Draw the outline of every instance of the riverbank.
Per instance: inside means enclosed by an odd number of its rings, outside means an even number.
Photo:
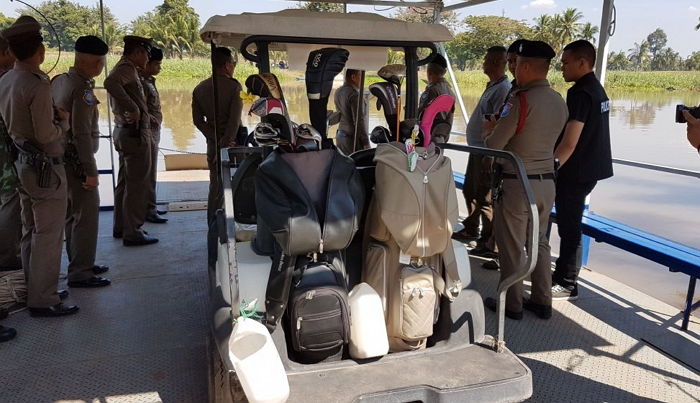
[[[700,71],[608,71],[605,87],[610,90],[669,91],[683,90],[700,91]],[[177,88],[184,83],[189,83],[201,80],[211,75],[211,66],[208,58],[167,59],[163,61],[163,67],[158,81],[169,88]],[[488,78],[480,71],[455,71],[460,88],[484,88]],[[304,72],[278,69],[272,69],[282,83],[293,82],[304,78]],[[235,76],[242,84],[249,75],[257,72],[254,65],[246,61],[241,61],[236,68]],[[65,51],[51,76],[67,71],[73,62],[73,54]],[[568,86],[564,81],[559,71],[551,71],[548,78],[555,87],[564,88]],[[56,62],[56,53],[49,53],[42,68],[49,69]],[[116,55],[109,55],[108,60],[108,66],[114,66],[120,57]],[[374,75],[367,75],[367,83],[379,81],[378,77]]]

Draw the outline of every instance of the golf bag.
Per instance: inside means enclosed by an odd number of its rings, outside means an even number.
[[[321,135],[324,139],[327,138],[327,110],[328,100],[333,84],[334,77],[342,71],[349,56],[349,51],[339,48],[325,48],[312,51],[309,55],[305,77],[306,81],[307,95],[309,102],[310,123]]]
[[[361,180],[352,160],[334,149],[291,153],[278,146],[259,167],[255,181],[258,227],[265,227],[273,236],[275,251],[267,289],[266,302],[266,325],[273,331],[286,309],[289,320],[288,332],[298,361],[315,362],[331,359],[339,359],[348,336],[347,283],[345,267],[341,255],[351,242],[358,228],[364,202],[364,191]]]
[[[462,288],[451,242],[452,224],[458,219],[458,207],[450,160],[433,144],[415,149],[421,157],[413,171],[407,169],[407,154],[404,144],[393,142],[377,145],[375,157],[375,189],[366,222],[365,235],[367,245],[363,280],[373,287],[382,298],[391,351],[414,350],[424,348],[439,314],[440,295],[452,300],[458,296]]]

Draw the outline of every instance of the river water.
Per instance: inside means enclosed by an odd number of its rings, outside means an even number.
[[[683,177],[623,166],[615,165],[615,177],[599,183],[592,195],[591,210],[610,218],[696,248],[700,248],[700,181],[695,178]],[[691,170],[700,170],[700,156],[688,144],[685,137],[685,125],[674,123],[675,104],[697,105],[700,101],[700,94],[689,92],[639,92],[611,91],[611,138],[614,157]],[[675,306],[681,308],[687,290],[688,276],[669,272],[666,268],[604,244],[593,243],[588,267]],[[191,116],[191,92],[197,82],[163,84],[160,93],[164,119],[161,146],[163,154],[171,154],[175,150],[191,152],[205,152],[206,146],[202,136],[193,126]],[[303,85],[284,86],[292,120],[300,124],[308,121],[308,105]],[[113,205],[110,176],[102,176],[101,195],[103,205]],[[110,166],[109,142],[103,139],[97,162],[102,170]],[[473,110],[482,89],[469,89],[463,95],[467,111]],[[370,99],[370,128],[385,124],[382,113],[376,110],[374,100]],[[102,134],[108,133],[106,101],[100,106]],[[258,117],[246,115],[250,103],[245,104],[243,121],[250,129],[257,123]],[[453,169],[464,172],[466,157],[453,155]],[[453,130],[464,133],[465,123],[457,113]],[[552,238],[553,253],[559,248],[556,233]],[[107,97],[101,90],[98,95],[103,101]],[[164,169],[162,155],[159,161],[159,169]],[[452,137],[452,141],[463,142],[464,138]]]

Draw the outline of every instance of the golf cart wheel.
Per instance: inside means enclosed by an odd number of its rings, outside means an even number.
[[[209,403],[247,403],[248,401],[235,372],[227,370],[210,335],[208,339],[209,371]]]

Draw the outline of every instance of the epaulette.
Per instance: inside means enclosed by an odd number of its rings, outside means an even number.
[[[34,71],[31,73],[42,81],[50,84],[50,81],[49,76],[42,72]]]

